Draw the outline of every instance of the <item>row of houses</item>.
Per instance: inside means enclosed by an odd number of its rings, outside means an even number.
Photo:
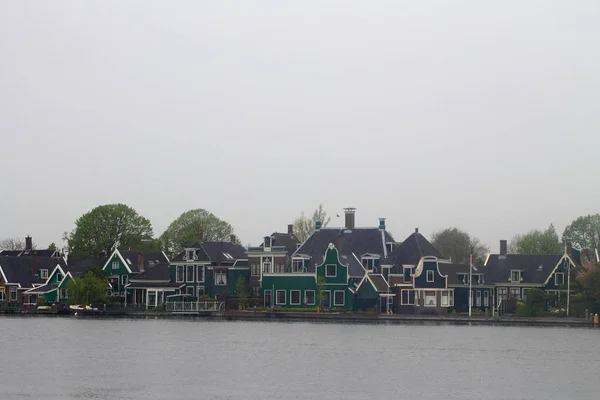
[[[320,306],[326,309],[351,310],[377,310],[382,312],[443,314],[454,310],[465,311],[468,307],[470,294],[473,308],[483,311],[500,306],[510,298],[525,302],[529,289],[542,289],[559,297],[566,297],[569,270],[581,264],[581,253],[567,245],[563,254],[547,255],[507,254],[507,241],[500,241],[500,253],[488,255],[483,265],[473,266],[455,263],[446,258],[416,229],[402,241],[396,241],[386,229],[386,219],[380,218],[376,227],[355,227],[355,208],[346,208],[343,228],[323,227],[321,221],[316,221],[313,233],[302,243],[296,238],[291,224],[285,233],[275,232],[264,237],[260,246],[243,248],[232,234],[230,241],[217,242],[197,241],[170,259],[162,252],[142,252],[134,250],[117,250],[102,259],[71,259],[57,252],[32,250],[30,237],[26,249],[18,254],[0,252],[0,305],[19,304],[25,306],[35,306],[42,295],[49,304],[69,301],[66,286],[70,279],[76,279],[92,266],[101,267],[105,274],[111,295],[121,297],[126,305],[151,309],[170,301],[195,301],[203,296],[215,298],[225,293],[236,297],[240,279],[249,285],[254,302],[265,308],[310,309]]]

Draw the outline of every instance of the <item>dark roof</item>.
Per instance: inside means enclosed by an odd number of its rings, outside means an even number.
[[[32,249],[34,250],[0,250],[0,255],[11,256],[32,256],[45,257],[49,258],[61,253],[54,250],[43,249],[45,250]],[[55,258],[61,257],[59,254]]]
[[[570,255],[573,261],[576,265],[580,266],[582,265],[581,260],[581,251],[574,248],[571,248],[571,250]]]
[[[68,258],[67,263],[66,272],[70,272],[73,277],[76,278],[82,276],[86,271],[95,267],[101,268],[107,263],[107,258]]]
[[[545,282],[562,257],[562,255],[538,255],[508,254],[502,257],[498,254],[490,255],[484,268],[493,283],[509,283],[509,278],[511,275],[511,270],[518,270],[522,271],[521,275],[523,280],[520,284],[525,284],[529,283],[536,284],[541,284]]]
[[[300,242],[297,237],[293,234],[285,233],[274,232],[271,236],[273,240],[272,241],[272,246],[284,246],[289,254],[294,253],[297,249]],[[261,243],[260,247],[264,247],[264,243]]]
[[[29,293],[42,294],[47,293],[53,291],[57,289],[59,285],[57,284],[46,284],[48,285],[43,285],[33,289],[30,289]]]
[[[138,253],[143,255],[144,270],[149,270],[153,266],[160,263],[169,262],[169,260],[163,252],[159,251],[149,251],[127,250],[119,250],[119,252],[124,259],[127,263],[132,272],[140,272],[138,264]]]
[[[132,278],[131,277],[131,282],[142,280],[168,281],[170,278],[169,263],[159,263]],[[179,283],[178,286],[182,286]]]
[[[379,274],[368,274],[369,277],[373,283],[374,287],[377,292],[387,292],[389,289],[389,287],[383,276]]]
[[[60,265],[64,269],[66,266],[64,259],[60,258],[31,257],[9,256],[4,256],[0,255],[0,266],[4,272],[9,283],[19,283],[24,288],[29,288],[33,287],[33,283],[43,283],[46,281],[39,278],[39,275],[34,273],[34,270],[47,269],[49,274],[53,271],[57,264]]]
[[[357,277],[361,278],[365,274],[365,270],[358,259],[352,255],[343,255],[339,256],[340,262],[343,264],[348,266],[348,275],[351,277]]]
[[[196,242],[188,247],[190,249],[196,249],[197,261],[205,261],[213,263],[221,262],[225,264],[233,264],[236,260],[243,259],[247,259],[245,248],[238,244],[224,241],[222,242]],[[170,261],[178,262],[185,261],[185,249]],[[231,260],[225,255],[228,254],[233,258]]]
[[[313,232],[313,233],[293,254],[309,256],[311,259],[308,270],[310,272],[314,271],[315,265],[321,264],[329,244],[334,244],[340,254],[340,262],[344,256],[350,258],[354,253],[358,258],[367,253],[380,255],[383,259],[385,244],[387,242],[393,242],[392,236],[386,231],[382,231],[377,228],[354,228],[351,230],[340,228],[322,228]],[[360,275],[364,275],[364,268]],[[349,261],[351,268],[353,263]],[[348,272],[353,275],[351,271]]]
[[[415,232],[410,235],[388,255],[387,259],[383,261],[383,264],[392,265],[392,273],[402,273],[402,265],[417,265],[421,258],[427,256],[433,256],[439,258],[443,256],[422,234]]]
[[[5,256],[18,256],[24,251],[22,250],[0,250],[0,255]]]
[[[462,275],[469,274],[469,264],[464,264],[438,263],[440,273],[447,276],[448,285],[463,285]],[[487,284],[491,284],[492,282],[488,275],[486,267],[482,266],[473,266],[472,274],[483,274],[484,278],[484,282]]]

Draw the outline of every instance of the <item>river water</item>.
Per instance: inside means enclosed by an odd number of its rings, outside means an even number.
[[[596,399],[600,396],[600,329],[430,325],[385,325],[285,322],[213,322],[204,320],[45,318],[0,317],[0,399],[112,399],[283,399],[541,399],[545,400]]]

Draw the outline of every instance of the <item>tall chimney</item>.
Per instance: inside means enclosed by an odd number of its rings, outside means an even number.
[[[419,228],[417,228],[419,227],[415,228],[415,233],[417,233],[418,235],[419,231]]]
[[[320,230],[322,226],[322,224],[321,220],[316,220],[315,223],[315,230]]]
[[[140,252],[138,252],[137,257],[137,265],[140,273],[144,272],[144,257],[142,253]]]
[[[338,252],[338,253],[340,257],[343,253],[344,237],[344,230],[342,229],[341,228],[337,235],[336,245]]]
[[[26,238],[25,250],[32,250],[32,240],[31,236],[28,235]]]
[[[386,218],[379,218],[379,229],[381,230],[385,230],[386,228],[385,222]]]
[[[354,208],[350,208],[350,207],[344,209],[345,215],[345,228],[350,230],[354,228],[355,226],[355,213],[356,209]]]
[[[288,233],[289,235],[293,235],[293,224],[288,224]]]
[[[500,255],[506,255],[507,253],[507,240],[500,240]]]
[[[235,234],[231,234],[230,237],[230,242],[234,244],[236,244],[237,243],[236,236]]]

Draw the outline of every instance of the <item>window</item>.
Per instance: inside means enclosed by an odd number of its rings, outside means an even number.
[[[442,291],[441,294],[441,306],[444,307],[449,307],[450,305],[449,295],[449,291]]]
[[[195,251],[193,250],[187,250],[186,253],[186,259],[189,260],[193,260],[195,257]]]
[[[482,285],[485,283],[484,275],[482,274],[478,274],[477,277],[477,284]]]
[[[47,279],[48,277],[48,270],[46,269],[41,269],[40,272],[40,278],[43,279]]]
[[[5,293],[5,288],[3,287],[1,288],[0,289],[0,301],[4,301],[6,300]]]
[[[199,297],[205,294],[205,287],[202,286],[198,286],[197,289],[197,296]]]
[[[186,268],[186,281],[189,282],[194,282],[194,266],[192,265],[187,265]]]
[[[198,265],[197,268],[197,281],[200,282],[204,282],[204,266],[202,265]]]
[[[511,271],[511,282],[520,282],[521,280],[521,271],[516,270],[512,270],[514,271]]]
[[[259,297],[260,295],[260,286],[253,286],[252,289],[252,296],[255,297]]]
[[[477,307],[481,307],[481,292],[479,289],[477,292],[476,290],[475,301],[475,306]]]
[[[272,291],[270,290],[264,290],[264,306],[267,307],[272,307]]]
[[[322,306],[329,307],[331,306],[331,291],[327,290],[323,292],[323,297],[321,302]]]
[[[437,305],[436,292],[437,291],[425,291],[425,306],[428,307],[434,307]]]
[[[560,272],[556,272],[555,275],[555,285],[558,286],[563,285],[564,283],[564,273]]]
[[[334,306],[344,306],[345,304],[345,291],[341,290],[342,291],[334,291]]]
[[[275,264],[275,273],[283,273],[287,272],[284,264]]]
[[[363,267],[364,267],[368,270],[372,270],[375,266],[376,262],[376,259],[372,257],[363,257],[361,260]]]
[[[176,281],[177,283],[181,283],[184,282],[184,267],[183,265],[180,265],[176,266]]]
[[[148,306],[155,307],[157,304],[157,295],[156,291],[148,291]]]
[[[276,293],[276,304],[279,305],[285,305],[286,303],[286,291],[284,290],[277,290]]]
[[[434,282],[434,272],[433,270],[429,270],[428,269],[426,279],[427,277],[427,282]]]
[[[58,283],[62,282],[63,278],[63,273],[62,275],[59,271],[57,274],[57,281]]]
[[[259,264],[251,264],[251,275],[254,276],[259,276],[260,274],[260,268]]]
[[[128,275],[122,275],[122,285],[124,286],[128,284]]]
[[[463,277],[463,284],[468,285],[469,285],[469,274],[464,274]]]
[[[498,303],[499,303],[507,298],[507,288],[499,288],[497,289],[497,293]]]
[[[117,261],[113,261],[112,264],[112,269],[114,270],[118,270],[119,268],[119,262]]]
[[[268,261],[263,261],[263,273],[272,273],[271,267],[271,263]]]
[[[17,287],[15,286],[10,286],[10,301],[17,301]]]
[[[483,293],[483,306],[485,307],[489,307],[489,291],[485,290]]]
[[[308,305],[314,305],[315,303],[315,291],[313,290],[306,290],[305,293],[305,304]]]
[[[529,288],[523,288],[522,291],[522,301],[526,301],[527,299],[527,294],[529,290]]]
[[[326,277],[336,277],[337,273],[337,265],[333,264],[327,264],[326,267]]]
[[[510,297],[513,298],[520,299],[520,288],[510,288]]]
[[[301,304],[301,291],[299,290],[291,290],[290,293],[290,304],[293,305],[297,305]]]
[[[195,294],[195,288],[193,286],[190,286],[186,287],[186,294],[190,296],[194,296]]]
[[[292,265],[292,272],[294,273],[298,273],[303,272],[304,266],[304,260],[300,259],[295,259],[297,260],[293,260]]]
[[[61,288],[59,291],[59,298],[62,299],[66,299],[67,297],[67,292],[66,288]]]
[[[404,266],[403,268],[404,282],[412,282],[412,276],[414,273],[414,268],[409,266]]]
[[[220,286],[226,286],[227,284],[227,271],[223,270],[218,270],[216,271],[215,272],[215,276],[214,281],[215,279],[215,285]]]
[[[415,303],[415,290],[402,290],[401,293],[401,304],[404,305],[414,305]]]

